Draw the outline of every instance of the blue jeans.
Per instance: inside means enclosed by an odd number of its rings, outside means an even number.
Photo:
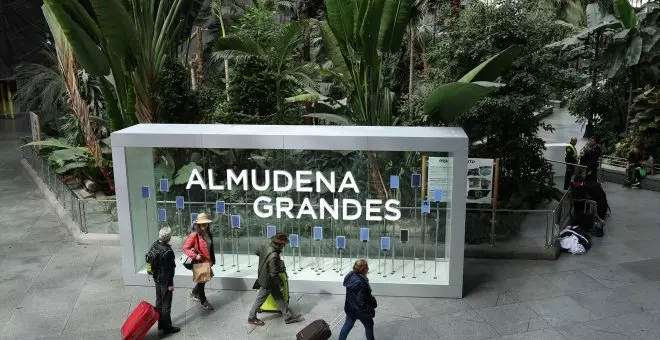
[[[338,340],[346,340],[347,336],[354,326],[355,322],[359,320],[347,314],[345,322],[340,332]],[[360,322],[362,323],[365,328],[366,336],[367,340],[374,340],[374,334],[373,330],[374,324],[373,318],[359,318]]]

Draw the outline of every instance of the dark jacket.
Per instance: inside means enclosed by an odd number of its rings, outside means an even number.
[[[274,289],[282,285],[279,275],[280,273],[285,271],[283,264],[280,258],[280,254],[281,250],[275,246],[271,242],[256,250],[255,254],[259,256],[258,276],[257,280],[258,286],[256,284],[254,288],[261,287],[267,289]]]
[[[159,241],[154,243],[154,247],[159,248],[159,268],[157,273],[155,279],[158,283],[165,284],[169,286],[173,286],[173,277],[174,279],[176,265],[174,252],[169,244],[163,244]]]
[[[377,306],[377,302],[373,295],[367,278],[357,272],[351,271],[344,279],[343,285],[346,287],[346,297],[344,309],[346,314],[358,319],[363,318],[373,318],[375,315],[375,309]]]

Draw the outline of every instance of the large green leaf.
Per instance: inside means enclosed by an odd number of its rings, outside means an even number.
[[[444,122],[450,122],[468,111],[481,99],[489,93],[498,89],[498,86],[493,86],[487,87],[472,83],[460,82],[456,82],[443,85],[439,87],[429,94],[424,103],[424,113],[429,116],[434,115],[438,117]]]
[[[595,26],[602,21],[602,12],[600,8],[600,4],[596,3],[591,3],[586,5],[586,11],[587,27],[591,27]]]
[[[644,52],[648,52],[652,49],[653,49],[656,44],[660,38],[660,30],[656,30],[654,34],[644,42],[643,50]]]
[[[248,37],[244,36],[238,37],[229,37],[217,39],[215,43],[215,50],[219,52],[214,53],[213,57],[218,60],[221,60],[225,58],[237,57],[241,55],[241,54],[261,58],[267,59],[267,55],[263,48],[259,43]]]
[[[319,99],[320,95],[316,93],[304,93],[306,94],[302,94],[291,97],[285,98],[285,101],[288,103],[312,102],[316,102]]]
[[[639,36],[636,36],[628,47],[625,58],[627,68],[638,64],[641,55],[643,39]]]
[[[629,0],[615,0],[615,4],[618,11],[619,17],[625,28],[636,28],[636,16],[634,8],[630,4]]]
[[[357,38],[362,54],[362,59],[368,62],[374,58],[378,58],[377,53],[379,39],[379,30],[385,19],[384,6],[387,0],[361,0],[361,7],[366,7],[366,12],[362,13],[358,16],[359,26]]]
[[[354,28],[354,7],[353,2],[356,0],[329,0],[325,2],[326,8],[327,22],[339,44],[345,48],[348,46],[354,46],[354,36],[353,32]]]
[[[333,114],[321,113],[314,113],[310,114],[304,115],[304,117],[308,117],[320,119],[334,124],[347,126],[350,125],[354,125],[348,118],[341,116]]]
[[[612,78],[616,76],[619,72],[624,61],[626,52],[622,49],[617,49],[612,58],[609,61],[609,66],[607,76],[608,78]]]
[[[346,64],[343,58],[339,43],[333,32],[326,21],[323,21],[320,26],[323,41],[323,45],[334,66],[337,68],[346,67]]]
[[[77,60],[80,64],[89,74],[99,76],[109,74],[110,70],[107,58],[91,36],[73,20],[71,14],[67,12],[59,1],[55,0],[45,0],[42,8],[48,24],[51,31],[57,32],[61,29],[70,45]],[[74,0],[65,0],[69,2]]]
[[[132,65],[135,61],[135,53],[139,51],[140,45],[137,39],[138,35],[134,22],[124,6],[119,0],[92,0],[91,2],[100,26],[103,36],[107,42],[112,57],[118,57]]]
[[[203,172],[203,168],[195,163],[196,162],[191,162],[188,164],[183,166],[177,171],[176,176],[174,180],[174,184],[180,185],[181,184],[186,184],[188,181],[193,170],[193,169],[197,169],[201,174]]]
[[[93,165],[88,162],[75,161],[73,162],[69,162],[64,164],[60,166],[56,166],[54,170],[55,170],[56,173],[60,174],[64,174],[72,170],[80,169],[89,167]]]
[[[380,26],[380,31],[378,37],[379,47],[381,51],[388,52],[395,52],[400,49],[403,36],[410,20],[412,6],[413,0],[385,0],[383,15]]]
[[[502,72],[509,68],[513,62],[522,52],[522,47],[518,45],[512,45],[479,65],[463,76],[458,82],[464,82],[464,83],[476,81],[493,81],[500,76]]]

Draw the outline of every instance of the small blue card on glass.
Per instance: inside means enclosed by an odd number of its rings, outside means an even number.
[[[390,188],[393,189],[399,189],[399,176],[395,175],[391,175],[390,178]]]
[[[389,251],[390,249],[390,237],[381,237],[381,250],[385,251]]]
[[[159,221],[163,222],[167,220],[166,211],[164,208],[159,208],[158,211],[158,221]]]
[[[289,237],[290,247],[293,248],[297,248],[299,243],[299,241],[298,234],[291,234]]]
[[[266,236],[267,238],[271,238],[271,237],[275,236],[276,232],[276,227],[272,225],[267,225],[266,230]]]
[[[443,192],[441,190],[437,189],[435,189],[434,192],[434,201],[437,202],[441,202],[443,198]]]
[[[182,196],[176,196],[175,200],[176,204],[176,209],[184,209],[184,197]]]
[[[345,236],[336,236],[336,245],[337,249],[345,249],[346,247],[346,240]]]
[[[231,227],[235,229],[240,229],[241,220],[240,215],[231,215]]]
[[[216,201],[216,213],[220,214],[224,214],[225,212],[225,202],[223,201]]]
[[[412,174],[411,179],[411,187],[416,188],[422,187],[421,186],[421,174]]]
[[[360,228],[360,239],[362,242],[366,242],[369,241],[369,228]]]
[[[160,185],[160,191],[163,192],[168,192],[169,190],[169,180],[166,178],[162,178],[159,183]]]
[[[314,240],[318,241],[323,240],[323,231],[322,227],[318,226],[315,226],[313,229],[313,236]]]
[[[146,199],[150,198],[150,190],[149,186],[142,186],[141,190],[141,194],[142,198]]]
[[[421,211],[423,213],[430,213],[431,207],[430,201],[426,200],[424,200],[423,202],[422,200]]]
[[[197,219],[198,214],[196,213],[191,213],[190,217],[191,219],[191,224],[194,224]]]

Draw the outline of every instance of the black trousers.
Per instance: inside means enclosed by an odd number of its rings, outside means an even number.
[[[205,282],[198,282],[194,288],[193,287],[192,294],[195,296],[199,298],[201,304],[203,304],[207,302],[207,298],[205,294]]]
[[[573,175],[575,171],[575,166],[571,164],[567,164],[566,167],[565,177],[564,182],[564,190],[568,190],[571,184]]]
[[[165,283],[155,282],[156,294],[156,304],[155,308],[159,315],[158,325],[158,329],[166,330],[172,327],[171,314],[172,300],[173,292],[168,290],[168,285]]]

